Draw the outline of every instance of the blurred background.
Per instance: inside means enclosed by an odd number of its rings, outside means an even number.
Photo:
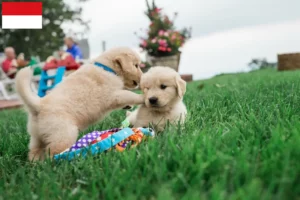
[[[300,50],[300,11],[300,0],[253,0],[249,1],[233,0],[213,0],[209,1],[201,0],[156,0],[154,5],[152,0],[148,0],[148,7],[145,0],[112,0],[108,1],[100,0],[43,0],[43,30],[0,30],[0,53],[6,46],[13,46],[17,53],[24,52],[26,56],[38,56],[43,60],[56,51],[63,48],[65,36],[72,36],[78,43],[86,59],[98,56],[103,50],[119,46],[128,46],[139,52],[145,63],[149,61],[149,56],[156,57],[168,56],[166,47],[165,53],[159,54],[156,46],[149,47],[150,43],[155,42],[159,44],[165,41],[157,37],[158,41],[153,41],[154,37],[149,37],[149,31],[153,22],[149,16],[155,9],[164,20],[166,15],[173,25],[169,28],[173,31],[178,30],[184,40],[178,49],[181,54],[178,69],[181,74],[192,74],[194,80],[209,78],[217,74],[226,73],[245,72],[254,68],[265,67],[276,67],[277,54],[296,52]],[[169,55],[177,54],[172,48]],[[168,32],[171,36],[174,32]],[[180,32],[183,29],[186,33]]]

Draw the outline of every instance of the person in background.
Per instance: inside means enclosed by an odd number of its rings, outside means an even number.
[[[12,47],[8,47],[6,48],[5,49],[5,54],[6,58],[5,59],[2,63],[2,70],[6,73],[8,77],[13,79],[15,76],[17,72],[17,63],[15,57],[16,57],[14,48]]]
[[[83,59],[83,56],[81,50],[74,40],[70,37],[66,37],[64,40],[64,42],[67,47],[67,48],[66,52],[70,53],[73,57],[75,59]]]

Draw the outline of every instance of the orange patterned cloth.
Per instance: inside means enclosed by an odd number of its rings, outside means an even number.
[[[130,148],[132,148],[136,146],[140,143],[141,143],[143,139],[145,136],[141,130],[136,128],[133,128],[134,134],[122,141],[115,146],[116,150],[120,151],[121,152],[125,150],[126,148],[130,146]]]

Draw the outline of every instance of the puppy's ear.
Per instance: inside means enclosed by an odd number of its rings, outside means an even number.
[[[180,76],[176,76],[176,79],[175,79],[177,91],[179,97],[182,98],[186,91],[186,83],[183,79],[182,80]]]
[[[115,63],[120,66],[121,70],[125,72],[133,72],[133,70],[135,70],[133,66],[132,61],[129,54],[124,53],[124,54],[119,55],[114,59]]]

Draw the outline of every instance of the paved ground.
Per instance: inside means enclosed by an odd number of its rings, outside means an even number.
[[[22,104],[19,100],[0,100],[0,110],[6,109],[17,108],[23,105]]]

